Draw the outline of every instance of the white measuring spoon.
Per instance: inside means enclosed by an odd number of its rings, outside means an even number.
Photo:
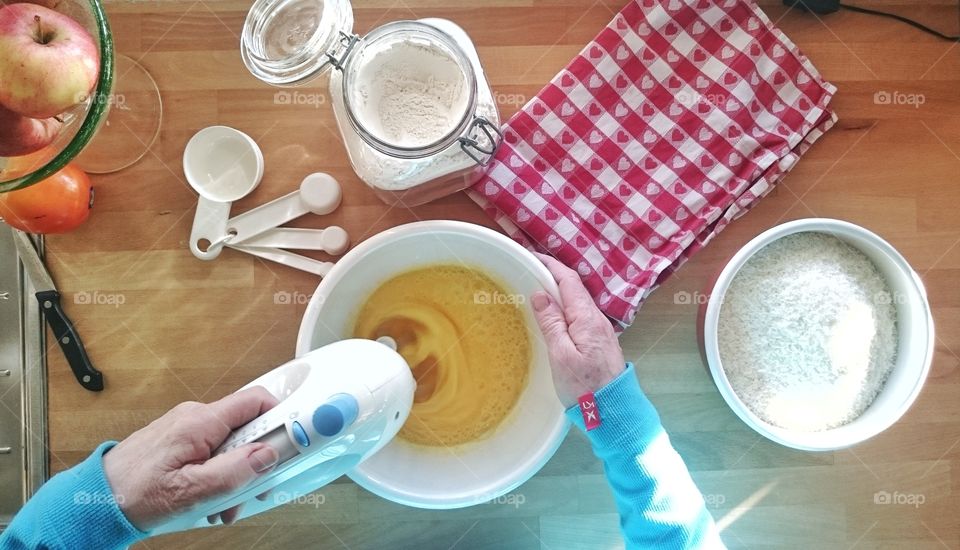
[[[332,262],[324,262],[311,258],[280,249],[270,248],[264,248],[253,246],[248,246],[237,244],[227,244],[228,247],[259,257],[324,277],[334,265]]]
[[[226,243],[240,244],[263,233],[268,233],[260,241],[251,243],[252,246],[325,250],[333,255],[341,253],[350,245],[343,229],[312,230],[307,229],[294,232],[277,226],[310,212],[321,214],[329,213],[339,205],[341,194],[339,184],[330,175],[319,173],[308,175],[301,183],[299,190],[229,219],[231,203],[252,192],[262,180],[264,162],[262,152],[252,138],[240,131],[226,126],[213,126],[201,130],[189,140],[184,153],[183,166],[187,180],[200,197],[191,233],[190,246],[191,252],[200,259],[211,260],[217,257]],[[203,241],[207,242],[206,247],[200,247]]]
[[[262,152],[252,138],[240,131],[226,126],[212,126],[201,130],[188,141],[183,158],[183,170],[189,184],[200,196],[191,232],[190,245],[191,252],[198,258],[208,260],[216,258],[221,251],[224,237],[228,234],[226,229],[232,202],[241,198],[255,189],[262,179],[264,164]],[[207,241],[207,248],[200,248],[201,241]]]
[[[346,231],[338,226],[332,226],[322,230],[280,227],[274,228],[247,239],[238,244],[242,246],[252,246],[264,248],[276,248],[306,250],[320,250],[332,255],[342,255],[349,247],[349,237]]]
[[[250,239],[308,213],[322,215],[330,213],[338,207],[342,196],[340,186],[332,176],[324,173],[313,173],[303,179],[298,190],[243,213],[227,221],[226,231],[231,237],[227,240],[228,244],[246,245]],[[314,235],[319,241],[322,235]]]

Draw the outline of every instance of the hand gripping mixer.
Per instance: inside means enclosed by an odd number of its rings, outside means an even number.
[[[200,504],[168,521],[154,530],[154,534],[170,533],[209,525],[207,517],[242,503],[239,519],[251,516],[303,497],[341,476],[386,445],[397,433],[407,418],[413,402],[415,382],[407,363],[394,349],[392,340],[384,338],[379,341],[360,339],[343,340],[314,350],[267,373],[240,389],[260,385],[280,401],[275,407],[232,433],[215,453],[221,453],[251,442],[264,442],[274,447],[279,453],[279,461],[273,470],[233,493]],[[263,500],[254,498],[268,491],[269,495]]]

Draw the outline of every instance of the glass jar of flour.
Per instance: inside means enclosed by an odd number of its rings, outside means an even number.
[[[362,37],[353,33],[353,13],[349,0],[256,0],[247,16],[242,35],[241,52],[247,68],[258,78],[276,86],[300,86],[325,72],[330,72],[329,86],[335,117],[352,165],[358,176],[388,204],[418,205],[465,188],[477,181],[501,142],[499,113],[473,43],[460,27],[442,18],[392,22],[381,26]]]

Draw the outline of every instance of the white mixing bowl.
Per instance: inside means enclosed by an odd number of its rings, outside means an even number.
[[[724,268],[717,279],[701,314],[703,352],[715,383],[729,406],[749,426],[768,439],[792,448],[811,451],[836,450],[854,445],[881,433],[902,417],[919,395],[930,368],[935,340],[933,320],[923,284],[920,278],[901,255],[886,241],[864,228],[851,223],[832,219],[810,218],[792,221],[772,228],[758,235],[737,252]],[[833,235],[862,252],[874,263],[888,284],[895,303],[898,332],[897,357],[892,372],[875,400],[861,416],[846,425],[819,432],[803,432],[784,429],[765,422],[750,410],[734,391],[724,371],[718,345],[717,330],[720,311],[725,293],[740,269],[753,255],[765,246],[782,237],[799,232],[819,232]]]
[[[359,485],[386,499],[414,507],[443,509],[463,507],[486,502],[510,492],[534,475],[551,457],[564,439],[569,426],[553,386],[546,348],[529,306],[527,301],[521,305],[525,313],[533,353],[529,380],[514,408],[494,433],[483,439],[451,448],[417,446],[398,438],[348,474]],[[359,307],[383,282],[400,273],[431,264],[454,263],[478,267],[507,286],[506,292],[527,297],[541,289],[557,298],[558,289],[550,273],[535,256],[507,237],[484,227],[456,221],[423,221],[400,226],[380,233],[363,242],[341,258],[322,281],[308,304],[298,335],[297,355],[350,336]]]

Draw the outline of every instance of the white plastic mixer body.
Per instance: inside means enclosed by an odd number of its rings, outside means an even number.
[[[299,500],[344,474],[386,445],[397,433],[407,418],[413,402],[415,383],[408,365],[398,353],[386,345],[369,340],[349,339],[318,348],[263,375],[242,388],[264,386],[280,403],[256,419],[232,433],[215,454],[253,442],[265,442],[277,449],[281,459],[272,471],[233,493],[201,504],[173,518],[153,531],[156,535],[210,525],[206,517],[243,503],[239,519],[255,515],[283,504]],[[254,498],[268,491],[270,496],[263,500]]]

